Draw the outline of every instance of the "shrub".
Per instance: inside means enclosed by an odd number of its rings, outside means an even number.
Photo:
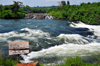
[[[100,2],[96,3],[81,3],[81,5],[67,5],[59,7],[55,7],[48,10],[46,13],[50,13],[50,15],[52,15],[57,18],[64,18],[73,20],[82,21],[89,24],[100,24],[100,10],[99,12],[100,8],[100,5],[99,7]]]

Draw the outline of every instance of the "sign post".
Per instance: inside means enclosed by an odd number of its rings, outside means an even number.
[[[17,54],[17,61],[19,64],[19,55],[22,54],[29,53],[29,42],[9,42],[9,55],[13,55]]]
[[[17,56],[17,63],[19,63],[19,53]]]

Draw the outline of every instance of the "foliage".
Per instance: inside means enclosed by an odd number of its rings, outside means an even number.
[[[21,5],[21,2],[18,2],[14,1],[14,4],[10,5],[6,5],[4,6],[0,5],[1,9],[0,10],[0,18],[9,19],[14,19],[23,18],[25,14],[25,13],[20,12],[19,9]]]
[[[67,1],[67,5],[70,5],[70,3],[71,2]]]
[[[52,7],[30,7],[27,4],[26,6],[20,8],[19,10],[22,12],[24,12],[24,13],[46,13],[47,10]],[[52,6],[53,7],[53,6]],[[55,6],[54,7],[55,7]]]
[[[0,9],[2,9],[3,5],[1,3],[0,5]]]
[[[30,13],[34,14],[35,13],[46,13],[46,11],[50,8],[52,7],[29,7],[28,5],[24,6],[22,2],[16,1],[12,1],[15,3],[11,5],[4,5],[4,7],[1,3],[0,8],[0,18],[7,19],[17,19],[22,18],[26,15],[24,14]],[[56,6],[51,6],[54,7]]]
[[[19,8],[18,2],[14,1],[14,4],[12,5],[10,5],[10,7],[13,13],[17,13],[20,7]]]
[[[66,2],[65,1],[61,1],[62,6],[65,6],[66,4]]]
[[[11,59],[6,58],[5,60],[3,57],[3,53],[1,48],[0,50],[0,66],[16,66],[17,65],[17,61],[14,61]]]
[[[49,14],[54,16],[56,18],[61,18],[73,20],[80,21],[82,21],[89,24],[100,24],[100,10],[99,12],[100,8],[100,2],[95,3],[97,2],[92,3],[88,2],[89,3],[81,3],[80,5],[67,5],[59,7],[54,7],[46,11],[48,12],[45,13],[49,13]],[[68,2],[66,3],[68,4]],[[59,11],[59,15],[58,13]]]
[[[65,6],[66,4],[66,2],[64,1],[58,2],[59,4],[59,6]]]
[[[17,64],[17,62],[12,60],[13,59],[0,59],[0,66],[16,66]]]
[[[4,10],[0,12],[0,18],[9,19],[16,19],[24,17],[25,13],[18,12],[14,13],[10,10]]]

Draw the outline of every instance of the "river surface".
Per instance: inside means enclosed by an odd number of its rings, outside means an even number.
[[[92,58],[97,56],[100,55],[100,25],[88,25],[81,22],[80,21],[76,22],[72,22],[64,20],[59,20],[41,19],[26,19],[12,20],[8,20],[0,19],[0,47],[6,56],[7,55],[9,54],[8,47],[8,43],[10,42],[14,42],[29,41],[30,53],[26,55],[21,55],[23,58],[22,62],[30,62],[37,61],[45,63],[62,63],[65,58],[68,57],[72,57],[79,56],[88,59],[88,58]]]

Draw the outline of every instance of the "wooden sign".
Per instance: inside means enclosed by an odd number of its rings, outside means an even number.
[[[9,55],[20,54],[22,54],[29,53],[29,42],[9,42]]]

